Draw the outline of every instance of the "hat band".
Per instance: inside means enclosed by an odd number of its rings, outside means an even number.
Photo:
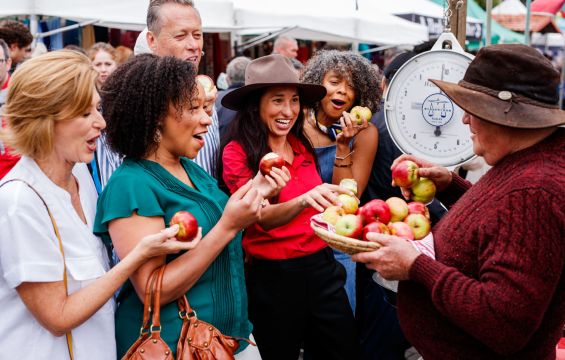
[[[519,103],[524,103],[536,106],[552,109],[559,109],[559,104],[549,104],[537,101],[527,97],[519,95],[513,92],[507,91],[497,91],[483,86],[470,83],[464,80],[459,81],[459,85],[470,90],[478,91],[489,95],[497,98],[501,100]],[[507,94],[512,96],[502,96]]]

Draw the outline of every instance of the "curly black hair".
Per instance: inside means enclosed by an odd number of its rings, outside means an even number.
[[[308,61],[300,79],[304,83],[308,83],[322,85],[324,77],[329,71],[333,70],[348,80],[355,90],[355,105],[368,107],[374,114],[379,110],[382,93],[380,87],[379,74],[371,65],[369,61],[360,55],[350,51],[328,50],[321,50],[313,57]],[[316,102],[313,107],[317,110],[320,106],[320,102]]]
[[[30,45],[33,41],[33,37],[29,29],[22,23],[17,21],[11,20],[7,20],[0,22],[0,39],[5,40],[8,45],[11,46],[15,44],[20,48],[24,48]]]
[[[196,68],[192,63],[178,59],[172,56],[160,57],[150,54],[142,54],[132,58],[122,65],[110,75],[101,89],[102,109],[107,125],[105,132],[108,143],[112,150],[123,156],[131,158],[142,158],[156,149],[157,145],[157,130],[160,130],[161,124],[168,113],[169,105],[173,105],[181,113],[182,108],[189,105],[197,93]]]

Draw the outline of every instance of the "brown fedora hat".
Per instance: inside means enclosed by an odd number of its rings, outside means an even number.
[[[268,87],[289,85],[297,87],[300,95],[300,100],[301,104],[311,104],[323,98],[326,94],[326,90],[324,86],[312,84],[306,84],[300,83],[297,73],[289,59],[279,54],[273,54],[253,60],[247,65],[245,73],[245,86],[234,90],[226,94],[222,99],[221,104],[225,107],[234,110],[239,110],[244,103],[247,96],[252,92],[259,89]]]
[[[533,129],[547,128],[565,124],[565,112],[559,108],[559,87],[560,77],[559,73],[546,58],[535,49],[528,46],[515,44],[491,45],[482,48],[467,69],[463,79],[458,84],[430,79],[435,84],[460,107],[467,112],[479,118],[498,124],[514,128]]]

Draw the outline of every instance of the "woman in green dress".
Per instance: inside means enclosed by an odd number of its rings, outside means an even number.
[[[191,161],[203,146],[211,120],[204,110],[204,89],[195,81],[196,69],[191,63],[170,57],[161,57],[145,54],[128,61],[112,74],[102,89],[102,106],[107,122],[107,139],[112,149],[124,157],[123,164],[114,172],[99,199],[94,231],[112,243],[119,258],[125,256],[144,235],[157,232],[165,227],[176,212],[182,210],[192,213],[198,221],[203,237],[197,248],[179,255],[153,258],[135,272],[119,295],[116,316],[116,333],[118,358],[122,357],[138,336],[143,312],[142,300],[148,276],[158,267],[167,263],[162,286],[161,303],[162,337],[174,352],[182,324],[175,300],[184,293],[201,320],[213,323],[223,334],[250,338],[251,326],[248,320],[240,230],[257,221],[266,196],[272,195],[285,184],[286,174],[280,170],[267,179],[260,174],[229,198],[218,188],[215,180],[196,164]],[[242,341],[239,351],[247,354],[257,349]]]

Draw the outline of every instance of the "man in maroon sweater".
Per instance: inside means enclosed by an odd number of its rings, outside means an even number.
[[[466,111],[462,121],[469,126],[475,154],[483,156],[493,168],[474,185],[445,169],[407,155],[400,156],[393,165],[404,159],[413,159],[420,166],[419,175],[434,180],[442,202],[452,208],[433,229],[436,256],[435,260],[418,252],[403,238],[371,233],[370,238],[383,246],[379,250],[354,256],[354,260],[363,262],[386,278],[401,280],[398,295],[398,310],[400,322],[406,336],[426,360],[441,359],[555,359],[555,347],[561,336],[565,321],[565,129],[558,127],[565,123],[565,113],[558,108],[559,74],[545,58],[533,48],[521,45],[496,45],[481,49],[458,84],[432,80],[449,98]]]

